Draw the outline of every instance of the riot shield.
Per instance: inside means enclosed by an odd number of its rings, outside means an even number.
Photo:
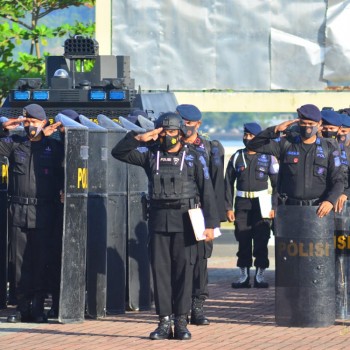
[[[56,122],[60,121],[65,128],[64,138],[65,156],[64,165],[65,171],[64,194],[64,215],[62,245],[61,276],[60,291],[59,314],[58,320],[62,323],[72,323],[83,322],[85,309],[86,253],[87,227],[88,168],[88,128],[59,113],[55,118]]]
[[[151,303],[151,285],[150,264],[148,252],[148,230],[147,223],[143,215],[143,208],[142,197],[148,193],[148,179],[143,168],[132,165],[128,165],[127,173],[128,203],[128,226],[127,263],[127,274],[128,278],[127,285],[127,301],[128,309],[133,310],[146,310],[150,309]]]
[[[103,115],[98,115],[98,124],[108,130],[107,181],[107,192],[108,196],[107,215],[107,295],[106,308],[107,314],[119,314],[125,312],[126,284],[126,243],[127,237],[126,233],[127,203],[127,165],[119,161],[112,157],[111,152],[112,148],[125,136],[127,130],[109,118]]]
[[[121,116],[118,118],[121,124],[124,128],[128,130],[132,130],[137,132],[142,133],[146,131],[144,128],[142,128],[131,122],[125,118]]]
[[[81,114],[79,118],[81,124],[89,128],[88,186],[87,221],[87,232],[86,289],[87,293],[86,298],[86,310],[88,315],[93,318],[105,317],[106,301],[106,268],[107,240],[107,161],[108,157],[107,142],[107,130],[93,122]]]
[[[148,193],[148,179],[143,168],[128,164],[127,169],[127,194],[128,198],[127,233],[127,295],[126,302],[129,310],[146,310],[150,308],[151,302],[151,287],[150,264],[148,252],[148,230],[147,223],[144,217],[143,202],[142,198]],[[137,126],[121,117],[123,126],[132,130],[139,132],[145,132],[145,129],[141,128],[135,129]]]
[[[335,213],[335,231],[334,235],[335,257],[335,283],[336,305],[336,319],[350,319],[349,291],[350,265],[350,201],[345,201],[342,213]]]
[[[141,127],[147,131],[155,130],[154,129],[155,127],[154,122],[141,115],[140,114],[137,118],[138,121]]]
[[[0,156],[0,169],[1,173],[0,180],[0,309],[6,308],[7,304],[7,293],[8,271],[8,241],[7,218],[7,195],[8,173],[8,160],[6,157]]]
[[[292,327],[323,327],[334,324],[335,320],[335,259],[333,238],[334,226],[334,217],[332,213],[320,219],[316,214],[317,206],[306,206],[280,205],[277,209],[275,223],[276,292],[275,297],[275,318],[277,325]]]

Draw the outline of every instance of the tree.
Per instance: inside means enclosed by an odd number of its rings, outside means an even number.
[[[39,77],[44,78],[45,74],[45,56],[50,54],[46,52],[42,54],[41,50],[41,46],[46,47],[49,39],[71,35],[83,35],[89,37],[93,37],[95,29],[94,23],[85,24],[77,22],[73,25],[66,24],[56,27],[49,27],[40,23],[42,19],[50,14],[54,11],[65,9],[72,6],[87,6],[91,7],[95,5],[95,0],[63,0],[59,1],[49,0],[20,0],[15,2],[12,0],[1,0],[0,17],[4,19],[0,25],[0,99],[2,100],[8,95],[9,91],[20,77]],[[19,53],[18,58],[14,58],[14,48],[27,41],[31,42],[30,48],[28,53]]]

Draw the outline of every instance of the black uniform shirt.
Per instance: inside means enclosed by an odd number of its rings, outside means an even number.
[[[232,210],[233,206],[234,190],[234,184],[236,183],[237,190],[242,191],[260,191],[268,189],[268,180],[270,177],[271,184],[273,191],[272,203],[274,208],[276,204],[276,189],[278,169],[278,164],[275,158],[265,154],[255,153],[257,154],[248,154],[246,149],[241,149],[232,155],[227,165],[225,175],[225,202],[226,210]]]
[[[217,140],[209,141],[199,135],[198,136],[191,146],[200,154],[204,156],[208,163],[209,168],[209,172],[212,182],[216,198],[216,202],[220,219],[220,221],[226,221],[226,212],[224,202],[225,195],[224,174],[224,160],[225,152],[223,147],[221,143]]]
[[[195,171],[195,181],[197,185],[202,209],[205,220],[205,224],[207,228],[212,228],[219,227],[220,223],[216,207],[215,196],[210,178],[209,173],[205,159],[196,152],[184,146],[178,154],[178,158],[182,158],[182,152],[186,151],[187,155],[185,159],[187,166],[194,167]],[[148,177],[151,182],[153,168],[151,164],[156,156],[156,148],[139,147],[143,145],[133,137],[137,134],[131,130],[113,149],[112,154],[113,157],[124,162],[140,166],[144,168]],[[149,224],[153,230],[165,232],[181,232],[189,228],[190,224],[188,212],[189,207],[184,207],[179,209],[159,208],[151,208]],[[168,153],[161,151],[161,155],[166,157]]]
[[[344,178],[344,192],[343,192],[347,197],[349,201],[350,199],[350,147],[345,145],[344,143],[339,143],[340,151],[341,152],[340,157],[342,170]]]
[[[291,140],[281,137],[278,142],[272,139],[278,139],[279,135],[274,132],[275,127],[270,127],[255,136],[248,144],[248,148],[253,150],[259,152],[275,155],[280,162],[280,167],[278,183],[278,193],[287,195],[288,197],[301,200],[307,200],[318,199],[329,201],[334,205],[344,189],[344,178],[342,174],[340,164],[339,151],[326,139],[321,139],[317,138],[316,142],[310,145],[304,145],[299,137]]]
[[[11,204],[10,211],[13,224],[17,226],[32,228],[39,227],[46,227],[52,222],[54,205],[59,199],[59,191],[62,187],[63,181],[63,149],[61,144],[55,140],[44,137],[39,141],[29,141],[26,136],[13,135],[0,139],[0,154],[9,159],[9,177],[8,192]],[[38,200],[37,204],[29,203],[18,203],[18,200],[29,200]]]

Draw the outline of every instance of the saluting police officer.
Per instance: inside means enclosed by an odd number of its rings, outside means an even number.
[[[235,237],[238,242],[237,265],[240,269],[240,275],[238,280],[232,283],[232,288],[250,288],[250,268],[253,262],[253,256],[255,257],[254,264],[256,271],[254,281],[254,287],[259,288],[267,288],[268,284],[264,279],[264,275],[265,269],[269,267],[268,250],[268,243],[270,236],[270,224],[269,220],[274,218],[274,209],[277,205],[276,188],[279,165],[275,157],[261,153],[257,153],[246,148],[239,150],[232,155],[227,165],[225,176],[225,202],[228,221],[235,223]],[[261,130],[260,125],[254,122],[244,124],[244,131],[243,142],[245,145],[257,135]],[[265,196],[269,199],[268,190],[268,179],[270,178],[273,194],[271,199],[268,217],[261,212],[263,203],[258,197]],[[233,210],[233,200],[235,196],[234,211]],[[236,182],[236,192],[233,190]]]
[[[330,142],[326,139],[317,137],[317,133],[321,126],[321,113],[318,107],[312,104],[306,104],[297,109],[299,119],[284,122],[276,126],[270,127],[256,135],[248,144],[248,148],[257,152],[271,154],[279,158],[280,166],[278,184],[279,204],[292,205],[309,205],[318,206],[316,213],[320,217],[327,215],[332,210],[343,190],[343,177],[341,171],[339,153],[338,149]],[[297,122],[299,126],[300,136],[291,138],[287,136],[281,137],[279,142],[272,140],[278,138],[281,132],[285,132],[290,125]]]
[[[189,104],[182,104],[177,106],[176,111],[182,118],[184,122],[183,133],[184,131],[184,142],[192,147],[201,155],[205,158],[209,167],[209,172],[212,182],[216,198],[216,203],[218,210],[220,221],[226,221],[226,213],[224,203],[224,149],[220,142],[216,140],[208,140],[198,133],[201,124],[202,114],[196,106]],[[213,241],[198,241],[197,245],[198,253],[198,258],[194,267],[191,313],[191,324],[200,325],[209,325],[211,321],[204,315],[203,306],[205,301],[209,295],[208,288],[208,282],[207,259],[211,256],[213,248]]]
[[[59,189],[62,185],[63,179],[63,170],[62,166],[63,150],[59,142],[44,136],[50,134],[57,128],[60,123],[56,123],[45,128],[47,121],[45,111],[40,105],[31,104],[23,108],[23,119],[12,119],[0,124],[1,136],[6,136],[8,131],[23,123],[26,136],[15,135],[4,137],[0,140],[0,154],[6,156],[9,160],[9,184],[8,188],[9,202],[9,234],[10,258],[14,267],[14,271],[17,302],[17,310],[15,314],[8,317],[8,322],[47,322],[44,313],[44,303],[46,291],[46,271],[48,244],[52,233],[56,204],[59,200]]]
[[[335,206],[335,212],[340,213],[343,209],[345,202],[349,200],[350,196],[350,148],[349,144],[350,128],[350,116],[346,113],[340,114],[341,118],[341,126],[337,134],[337,139],[340,149],[340,158],[344,179],[344,190],[340,197],[339,197]]]
[[[191,334],[187,328],[187,314],[191,306],[191,300],[193,273],[193,266],[197,258],[197,250],[196,241],[189,217],[188,210],[197,204],[201,206],[205,220],[205,229],[204,234],[207,240],[212,240],[214,236],[214,228],[220,225],[215,203],[215,198],[205,158],[201,155],[185,146],[181,142],[183,135],[182,131],[183,123],[179,115],[169,112],[160,116],[156,122],[156,129],[145,133],[137,135],[134,131],[129,132],[112,150],[112,155],[122,161],[143,167],[149,180],[149,192],[150,200],[149,207],[150,257],[153,276],[156,311],[159,316],[159,324],[155,331],[150,334],[150,339],[156,340],[172,338],[186,340],[191,338]],[[171,326],[171,314],[175,315],[175,323],[174,335]],[[150,142],[150,147],[145,147],[145,143]]]

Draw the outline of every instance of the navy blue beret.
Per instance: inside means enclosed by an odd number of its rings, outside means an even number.
[[[306,104],[297,109],[297,112],[300,119],[304,119],[311,120],[317,122],[319,122],[321,119],[321,113],[318,107],[312,104]]]
[[[40,120],[47,120],[46,114],[44,110],[40,105],[36,104],[32,104],[25,106],[23,109],[23,116],[29,118],[34,118]]]
[[[177,113],[184,119],[188,121],[197,121],[201,120],[202,116],[201,112],[200,111],[196,106],[189,104],[180,104],[182,105],[178,105],[176,108]]]
[[[80,122],[79,119],[79,114],[74,110],[70,109],[66,109],[66,110],[61,111],[61,115],[62,114],[70,118],[75,121]]]
[[[260,125],[254,122],[250,123],[245,123],[244,126],[244,132],[246,132],[250,133],[254,135],[257,135],[262,129]]]
[[[350,116],[347,114],[341,114],[342,122],[342,126],[348,128],[350,128]]]
[[[327,125],[340,126],[342,125],[342,115],[332,110],[322,110],[321,113],[323,124]]]

